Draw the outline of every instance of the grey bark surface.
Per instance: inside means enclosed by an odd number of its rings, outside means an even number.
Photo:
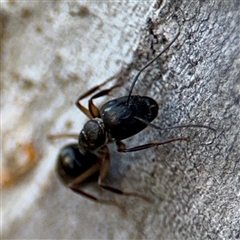
[[[98,14],[94,3],[83,11],[76,11],[76,6],[66,12],[59,7],[58,14],[84,19],[82,24],[88,29],[89,24],[96,29],[102,27],[102,35],[95,36],[98,32],[91,31],[93,38],[87,46],[83,43],[77,50],[73,47],[69,53],[61,47],[74,41],[84,41],[84,36],[78,40],[78,33],[74,33],[79,26],[72,20],[63,35],[69,34],[71,38],[62,42],[59,36],[57,41],[53,38],[47,49],[56,48],[57,52],[48,58],[50,63],[40,76],[48,80],[38,83],[38,79],[24,78],[26,71],[20,76],[22,86],[34,81],[34,89],[24,93],[34,96],[20,117],[26,130],[25,124],[30,124],[26,115],[36,111],[31,128],[35,130],[29,135],[37,145],[43,159],[34,173],[21,184],[14,189],[3,192],[3,208],[4,218],[2,239],[240,239],[240,187],[239,183],[240,157],[240,127],[240,5],[239,1],[186,1],[181,1],[157,1],[153,7],[147,4],[127,5],[114,3],[102,3]],[[182,124],[202,124],[211,126],[217,130],[215,136],[211,130],[192,128],[158,131],[150,127],[133,137],[124,141],[129,148],[155,140],[159,141],[178,136],[190,136],[190,143],[179,142],[133,153],[119,154],[114,145],[110,146],[112,164],[106,183],[125,190],[143,193],[155,200],[151,205],[140,199],[131,197],[124,197],[98,190],[93,185],[86,188],[88,192],[93,192],[104,198],[115,199],[127,208],[126,217],[115,207],[96,204],[73,193],[58,182],[52,169],[48,175],[43,175],[47,165],[60,149],[59,143],[53,146],[45,140],[48,133],[66,132],[69,119],[73,122],[70,131],[78,132],[82,125],[77,123],[82,114],[71,104],[82,93],[99,82],[89,85],[83,79],[85,74],[89,74],[89,82],[99,74],[102,78],[105,73],[103,69],[112,69],[106,78],[117,72],[122,61],[125,69],[117,80],[123,86],[112,93],[110,97],[119,97],[127,94],[133,78],[139,69],[175,37],[179,30],[180,35],[174,44],[163,56],[144,71],[134,89],[133,94],[146,95],[155,99],[159,105],[160,109],[154,124],[163,127],[174,126]],[[9,60],[4,57],[2,88],[5,94],[10,91],[6,80]],[[121,32],[122,40],[115,40],[111,27],[122,28],[128,23],[130,27]],[[118,45],[122,48],[121,54],[116,50],[117,57],[111,58],[116,52],[96,50],[96,48],[107,49],[109,44]],[[126,16],[121,11],[126,11],[131,8],[128,19],[118,17],[112,26],[113,16]],[[132,61],[129,60],[136,39],[140,39]],[[40,190],[31,186],[24,190],[29,181],[37,181]],[[33,195],[35,190],[40,192],[32,204],[26,196]],[[17,133],[9,127],[2,137],[11,136]],[[91,43],[104,36],[107,39],[91,48]],[[87,51],[82,55],[86,58],[90,46],[89,63],[85,64],[80,51]],[[106,28],[99,18],[96,14],[108,23]],[[62,24],[49,20],[46,24]],[[121,45],[123,39],[132,43]],[[105,53],[109,61],[103,64]],[[22,208],[23,202],[32,206]],[[23,210],[18,214],[13,213],[19,208]],[[146,18],[138,25],[143,14]],[[79,57],[76,56],[74,51],[79,51]],[[101,52],[94,56],[94,50]],[[80,90],[77,84],[83,82]],[[35,86],[42,89],[36,92]],[[130,34],[134,28],[137,33]],[[14,65],[11,71],[17,71]],[[6,107],[12,107],[3,101]],[[124,60],[123,52],[128,57]],[[10,32],[7,23],[5,28]],[[51,33],[46,34],[51,39]],[[107,35],[112,41],[108,42]],[[57,8],[48,6],[52,10]],[[44,176],[48,178],[43,182]],[[68,112],[68,108],[74,109]],[[61,146],[67,143],[63,141]]]

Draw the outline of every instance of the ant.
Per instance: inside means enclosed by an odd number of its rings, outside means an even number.
[[[95,180],[101,188],[122,195],[139,197],[151,203],[151,199],[141,194],[129,192],[124,192],[118,189],[108,186],[103,183],[109,169],[110,163],[110,153],[107,144],[111,142],[116,142],[118,152],[132,152],[141,150],[177,141],[190,141],[187,137],[174,138],[161,142],[154,141],[146,144],[140,145],[135,147],[127,148],[121,140],[126,139],[140,132],[148,126],[152,127],[158,130],[164,130],[150,123],[158,116],[158,105],[155,100],[147,96],[131,95],[134,87],[141,73],[167,50],[176,40],[181,32],[179,31],[172,41],[155,57],[144,66],[136,75],[131,86],[128,96],[117,98],[107,102],[99,109],[94,105],[93,100],[106,95],[115,88],[120,86],[116,85],[108,89],[103,90],[93,95],[88,102],[88,109],[81,105],[80,101],[97,91],[102,86],[111,79],[106,80],[105,82],[89,90],[78,98],[75,104],[89,119],[83,127],[79,135],[75,134],[68,134],[48,135],[49,139],[72,137],[78,139],[78,144],[70,144],[62,148],[58,157],[57,164],[57,172],[62,182],[68,185],[68,187],[76,193],[96,202],[118,206],[123,210],[123,208],[118,202],[111,200],[106,200],[100,199],[82,190],[79,185],[83,183],[88,183],[91,177],[96,176]],[[208,126],[200,125],[181,125],[163,129],[190,127],[195,127],[206,128],[214,131],[216,130]]]

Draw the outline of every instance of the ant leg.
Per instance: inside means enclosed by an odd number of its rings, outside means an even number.
[[[90,113],[94,118],[99,117],[100,117],[100,113],[98,108],[94,105],[93,100],[94,99],[107,95],[114,89],[118,87],[120,87],[120,85],[114,85],[114,86],[108,89],[103,90],[100,92],[91,97],[89,101],[89,111]]]
[[[189,138],[174,138],[167,140],[163,142],[156,142],[156,141],[134,147],[130,148],[126,148],[125,144],[123,142],[119,141],[116,142],[117,146],[117,150],[120,152],[131,152],[138,151],[149,148],[156,146],[162,145],[173,142],[178,141],[185,141],[189,142],[190,141]]]
[[[97,96],[94,97],[94,95],[89,101],[89,110],[83,106],[80,102],[80,101],[97,91],[103,86],[105,85],[109,82],[113,80],[119,76],[123,69],[123,67],[122,66],[119,72],[118,72],[114,75],[103,82],[103,83],[96,86],[89,90],[85,93],[80,96],[76,101],[75,104],[78,108],[81,111],[90,119],[94,118],[99,116],[99,111],[96,106],[92,103],[92,99],[95,98],[97,98]],[[116,86],[108,90],[107,93],[101,95],[101,96],[106,95],[113,89],[118,86],[116,84]],[[100,97],[99,95],[98,97]]]
[[[102,156],[101,160],[102,160],[99,177],[98,180],[98,185],[104,189],[105,189],[114,193],[127,196],[132,196],[141,198],[146,201],[151,203],[153,202],[152,199],[149,198],[144,195],[136,193],[130,192],[124,192],[121,190],[108,186],[104,185],[103,181],[105,178],[109,169],[110,165],[110,156],[108,148],[105,145],[101,150],[103,151],[99,152]]]
[[[124,213],[125,211],[125,209],[117,202],[112,200],[108,200],[100,199],[96,197],[91,194],[87,193],[79,188],[79,184],[83,182],[83,181],[87,179],[91,176],[99,171],[99,163],[98,163],[94,165],[89,169],[76,178],[68,185],[70,189],[76,193],[85,197],[91,200],[96,202],[105,204],[109,205],[113,205],[119,207]]]

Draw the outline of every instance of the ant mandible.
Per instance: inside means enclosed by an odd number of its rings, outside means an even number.
[[[165,47],[163,51],[145,65],[137,74],[134,79],[128,95],[108,101],[99,110],[94,104],[92,100],[107,95],[119,85],[101,91],[93,95],[88,102],[88,109],[81,105],[80,101],[97,91],[103,85],[111,79],[109,79],[102,84],[94,87],[79,97],[75,104],[89,119],[83,127],[79,135],[75,134],[67,134],[49,135],[48,139],[71,137],[78,138],[78,144],[70,144],[61,149],[57,163],[57,172],[62,182],[68,185],[71,190],[94,201],[117,206],[124,209],[118,202],[111,200],[106,200],[100,199],[82,190],[79,185],[88,180],[93,176],[98,174],[98,185],[102,188],[115,193],[130,196],[134,196],[142,198],[147,201],[152,201],[145,196],[137,193],[128,192],[124,192],[118,189],[108,186],[103,183],[109,169],[110,163],[110,155],[107,144],[111,142],[116,142],[118,152],[133,152],[177,141],[189,141],[189,139],[184,137],[180,138],[172,138],[160,143],[156,141],[130,148],[126,148],[125,144],[121,140],[128,138],[140,132],[148,126],[161,130],[162,129],[150,123],[156,118],[158,111],[158,105],[155,100],[146,96],[132,95],[133,89],[141,73],[167,50],[176,40],[181,32],[179,31],[172,41]],[[169,128],[195,127],[206,128],[215,131],[214,129],[208,126],[200,125],[182,125]]]

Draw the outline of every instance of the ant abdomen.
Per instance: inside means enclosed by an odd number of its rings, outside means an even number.
[[[138,133],[144,129],[148,126],[145,122],[151,122],[157,117],[159,107],[155,100],[151,98],[146,96],[132,95],[128,103],[127,101],[128,97],[127,96],[111,100],[107,102],[101,107],[100,112],[101,117],[103,121],[110,140],[116,139],[121,140],[128,138]],[[143,121],[140,121],[136,118],[141,118]]]

